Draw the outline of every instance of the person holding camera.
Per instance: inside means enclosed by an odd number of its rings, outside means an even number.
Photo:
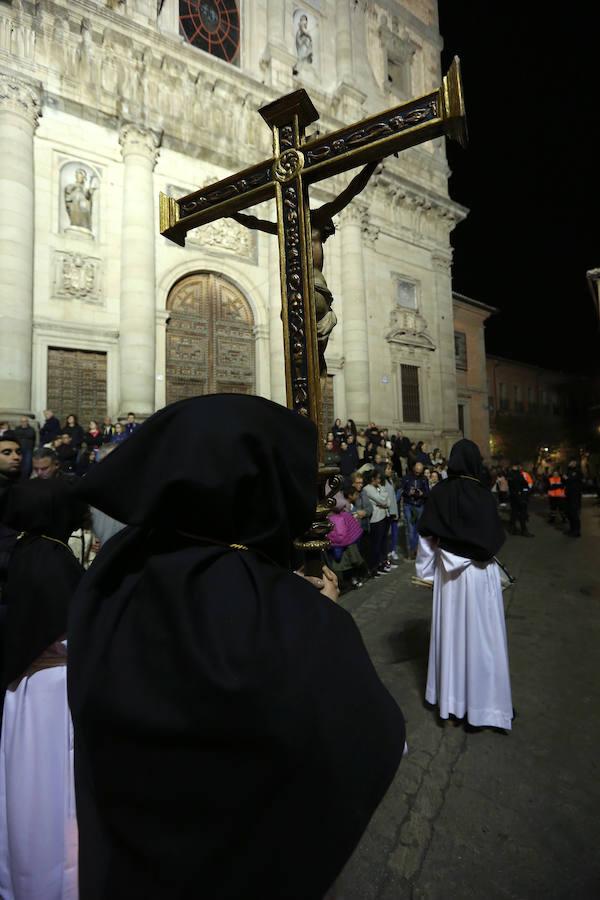
[[[424,474],[424,465],[420,462],[415,462],[410,473],[403,477],[401,487],[406,527],[408,559],[415,559],[418,543],[418,534],[417,527],[430,490],[428,481]]]

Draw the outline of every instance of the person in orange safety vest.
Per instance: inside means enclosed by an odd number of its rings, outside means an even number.
[[[547,494],[549,502],[549,511],[548,520],[551,524],[555,521],[557,512],[559,514],[562,523],[566,523],[565,500],[566,494],[564,481],[560,473],[559,469],[554,469],[548,480]]]

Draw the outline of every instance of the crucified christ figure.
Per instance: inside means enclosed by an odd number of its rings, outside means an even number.
[[[342,211],[365,187],[381,161],[375,161],[368,164],[353,178],[349,184],[334,200],[311,211],[313,270],[320,370],[321,376],[326,375],[325,352],[329,337],[337,322],[337,317],[332,309],[333,297],[322,272],[324,259],[323,245],[335,232],[333,217]],[[243,213],[235,213],[231,217],[245,227],[277,235],[277,223],[262,219]]]

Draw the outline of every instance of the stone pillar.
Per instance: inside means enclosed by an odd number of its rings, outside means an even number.
[[[120,415],[126,415],[130,410],[142,419],[154,412],[156,368],[156,309],[155,250],[157,225],[155,218],[153,171],[156,162],[160,136],[149,129],[133,124],[124,124],[120,132],[120,141],[124,162],[121,255],[120,338]]]
[[[336,7],[336,14],[335,19],[337,27],[336,38],[336,55],[337,77],[338,82],[353,85],[352,37],[349,0],[338,0]]]
[[[10,75],[0,74],[0,415],[12,421],[18,416],[30,412],[31,402],[32,330],[33,312],[34,196],[34,133],[40,112],[40,95],[37,87]]]
[[[451,269],[451,252],[450,247],[447,253],[439,251],[431,254],[431,261],[435,282],[436,308],[438,319],[438,349],[440,370],[441,404],[441,423],[442,437],[446,444],[447,449],[461,436],[458,430],[458,406],[456,376],[456,364],[454,344],[454,320],[452,298]]]
[[[370,393],[368,339],[368,323],[363,252],[363,228],[366,224],[366,207],[355,201],[342,213],[341,222],[342,257],[343,261],[342,278],[343,334],[343,345],[345,365],[346,415],[362,425],[368,424],[370,413]]]
[[[284,18],[286,14],[285,4],[278,0],[268,0],[267,7],[267,33],[269,43],[274,44],[279,47],[284,47]]]

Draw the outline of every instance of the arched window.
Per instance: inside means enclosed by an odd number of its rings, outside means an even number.
[[[253,313],[246,299],[239,289],[221,275],[210,273],[198,273],[185,277],[173,287],[168,297],[167,306],[170,313],[166,334],[166,402],[170,403],[193,396],[216,393],[255,394],[255,345]]]

